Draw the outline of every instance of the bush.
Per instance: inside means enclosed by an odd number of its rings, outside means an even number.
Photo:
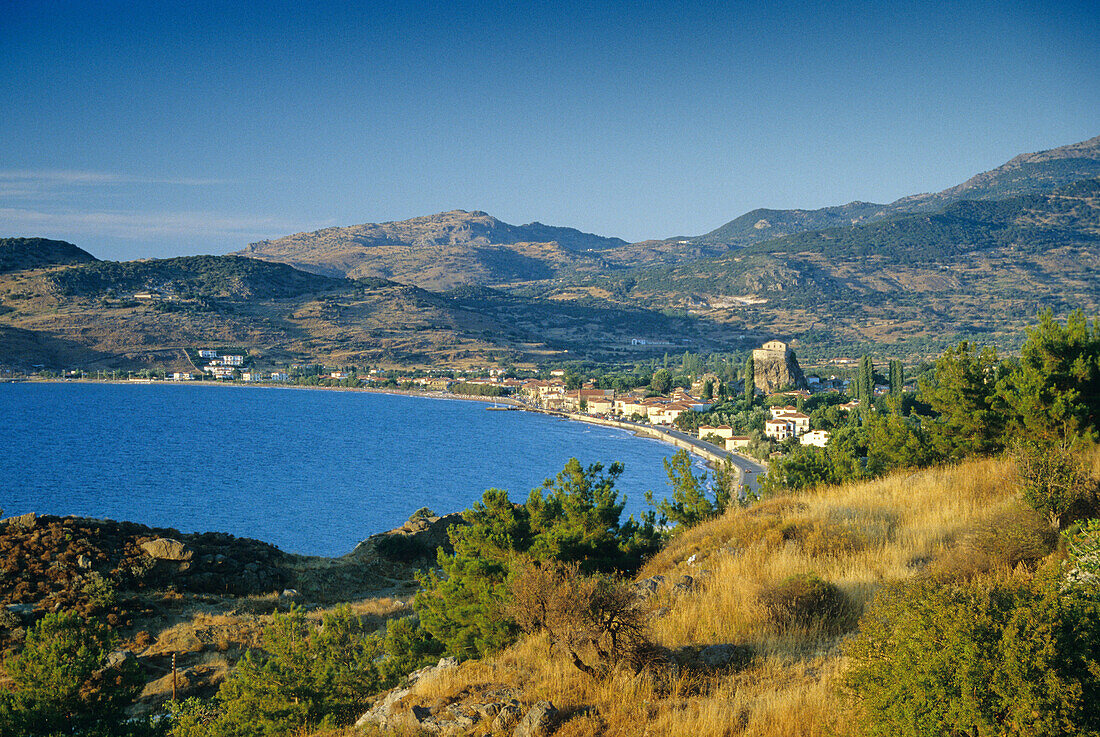
[[[110,737],[150,733],[149,724],[128,720],[124,711],[141,689],[141,677],[135,660],[128,658],[110,666],[107,659],[115,640],[106,626],[93,622],[86,622],[74,613],[54,613],[46,616],[27,633],[23,651],[4,662],[5,670],[14,683],[14,690],[0,692],[0,735],[50,735],[71,734]]]
[[[1014,451],[1024,500],[1037,511],[1046,515],[1055,529],[1059,529],[1064,523],[1091,516],[1097,511],[1100,486],[1090,473],[1079,454],[1071,450],[1068,444],[1063,442],[1041,443],[1032,441],[1019,444]]]
[[[845,648],[852,664],[845,684],[867,714],[867,734],[903,737],[984,734],[1038,737],[1069,734],[1096,734],[1100,727],[1100,712],[1094,708],[1100,697],[1100,608],[1096,601],[1029,581],[977,581],[944,585],[929,581],[887,587],[879,593],[860,622],[860,632]]]
[[[647,636],[649,618],[634,588],[621,580],[603,575],[581,575],[578,563],[566,564],[552,561],[542,564],[532,563],[523,567],[510,582],[511,603],[508,611],[521,629],[529,634],[547,632],[552,649],[564,649],[577,669],[594,677],[604,676],[616,664],[629,664],[636,672],[643,667],[654,650]],[[586,662],[585,656],[596,656],[595,663]]]
[[[783,628],[792,626],[809,628],[813,627],[828,632],[840,632],[849,629],[854,625],[858,615],[854,602],[838,587],[812,573],[791,576],[761,594],[761,600],[773,621]]]
[[[352,723],[359,714],[366,699],[384,686],[375,662],[381,654],[383,640],[378,635],[365,632],[361,621],[344,608],[325,615],[317,625],[306,620],[301,610],[296,608],[286,615],[277,614],[263,632],[262,651],[251,650],[220,687],[213,704],[190,699],[174,715],[172,733],[175,737],[245,737],[284,734],[319,726],[342,726]]]
[[[623,466],[613,463],[606,473],[600,463],[585,467],[571,458],[561,473],[531,493],[525,505],[512,504],[505,491],[491,489],[464,516],[469,525],[452,527],[449,534],[455,553],[440,553],[438,558],[443,575],[430,572],[420,578],[422,589],[416,594],[415,607],[423,627],[446,647],[446,652],[461,659],[483,656],[511,644],[519,631],[507,614],[509,599],[507,580],[518,560],[577,562],[582,572],[636,570],[644,556],[656,551],[660,540],[650,515],[639,524],[633,518],[620,522],[623,505],[614,486]]]
[[[944,579],[965,579],[993,571],[1008,571],[1021,564],[1034,569],[1043,558],[1054,550],[1058,543],[1058,535],[1038,513],[1022,506],[994,513],[969,529],[952,551],[934,564],[931,574]]]

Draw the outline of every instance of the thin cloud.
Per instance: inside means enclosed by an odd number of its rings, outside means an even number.
[[[170,177],[159,177],[136,175],[113,172],[74,170],[47,170],[8,169],[0,171],[0,182],[11,182],[44,186],[103,186],[137,184],[157,184],[202,187],[229,184],[231,180],[208,178]]]
[[[139,241],[161,238],[234,238],[247,239],[269,237],[303,230],[303,224],[274,216],[234,215],[196,211],[140,213],[125,211],[77,211],[55,212],[18,208],[0,208],[0,226],[11,232],[20,234],[32,231],[69,234],[86,237],[104,236]],[[310,229],[326,227],[307,225]]]

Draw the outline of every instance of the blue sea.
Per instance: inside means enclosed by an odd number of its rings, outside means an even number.
[[[626,469],[616,488],[627,495],[626,515],[647,510],[642,494],[651,489],[659,499],[670,492],[662,461],[674,452],[673,447],[616,430],[525,412],[492,412],[479,402],[325,390],[173,384],[129,385],[58,383],[0,383],[0,505],[5,516],[28,512],[125,520],[188,532],[219,531],[270,542],[291,553],[340,556],[370,535],[399,526],[421,506],[443,513],[466,509],[491,487],[507,490],[514,501],[521,501],[575,456],[584,464],[622,462]]]

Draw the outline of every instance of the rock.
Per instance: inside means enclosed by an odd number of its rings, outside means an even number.
[[[663,576],[655,575],[655,576],[642,580],[635,585],[638,590],[639,597],[645,598],[656,593],[665,580]]]
[[[482,704],[475,707],[481,718],[486,720],[495,718],[501,711],[504,704],[500,703],[492,702],[490,703]]]
[[[128,662],[136,660],[135,654],[128,650],[117,650],[110,653],[107,658],[105,667],[109,669],[121,667]]]
[[[519,705],[514,703],[508,703],[503,705],[491,724],[491,730],[493,734],[503,733],[519,721],[523,716],[523,712]]]
[[[748,647],[731,644],[717,644],[705,647],[699,652],[698,659],[701,663],[711,668],[720,668],[747,663],[752,657],[752,651]]]
[[[399,700],[410,693],[410,689],[406,688],[393,690],[360,717],[355,723],[355,727],[359,728],[374,724],[384,728],[389,724],[394,706]]]
[[[774,340],[766,342],[762,348],[753,350],[753,375],[756,388],[767,394],[789,386],[804,389],[807,385],[804,375],[798,364],[794,351],[781,341]]]
[[[5,609],[23,618],[32,617],[36,608],[33,603],[23,603],[21,604],[10,604],[5,607]]]
[[[543,737],[549,734],[559,717],[559,712],[550,701],[538,701],[523,718],[513,733],[513,737]]]
[[[438,669],[445,669],[454,668],[458,666],[458,662],[456,658],[452,657],[445,657],[440,659],[436,667]]]
[[[683,575],[678,580],[674,587],[674,590],[679,593],[685,593],[695,589],[695,579],[689,575]]]
[[[430,708],[418,705],[413,705],[410,710],[410,713],[412,717],[417,723],[422,724],[430,720],[432,715],[431,709]]]
[[[26,513],[26,514],[15,516],[0,520],[0,526],[6,525],[23,528],[33,528],[37,522],[37,517],[36,513]]]
[[[140,546],[144,553],[155,560],[178,561],[189,561],[193,555],[193,551],[180,541],[169,538],[159,538],[154,540],[143,542]]]

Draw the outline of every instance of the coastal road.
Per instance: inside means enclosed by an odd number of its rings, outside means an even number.
[[[716,455],[729,457],[735,465],[739,468],[741,476],[741,483],[745,486],[746,490],[754,493],[759,491],[759,483],[758,478],[767,471],[766,467],[759,463],[744,456],[724,450],[703,441],[694,436],[687,434],[675,429],[658,428],[663,432],[683,442]]]

